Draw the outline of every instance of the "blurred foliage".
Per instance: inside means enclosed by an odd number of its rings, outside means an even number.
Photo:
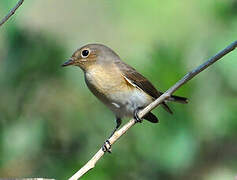
[[[101,146],[115,124],[113,114],[89,92],[84,82],[82,72],[76,67],[61,68],[60,66],[79,45],[90,42],[103,42],[120,54],[122,58],[151,80],[158,89],[164,91],[170,87],[187,72],[198,65],[236,39],[237,25],[237,0],[224,1],[220,0],[200,1],[158,1],[154,0],[144,1],[109,1],[105,0],[89,2],[85,1],[73,1],[67,4],[63,1],[45,1],[32,3],[25,1],[14,16],[1,28],[0,37],[0,168],[0,177],[44,177],[60,179],[67,179],[89,159]],[[160,123],[156,125],[146,122],[137,125],[133,128],[113,146],[113,153],[105,156],[100,160],[95,169],[85,175],[84,179],[176,179],[203,179],[207,180],[232,179],[237,175],[237,85],[236,80],[237,54],[235,50],[180,89],[176,94],[188,97],[190,101],[188,105],[176,104],[169,104],[174,112],[173,116],[169,115],[160,108],[155,109],[154,113],[159,117]],[[1,18],[14,5],[13,1],[4,0],[0,2]]]

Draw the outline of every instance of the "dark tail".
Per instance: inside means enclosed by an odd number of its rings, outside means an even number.
[[[187,104],[188,103],[188,99],[187,98],[173,95],[172,94],[170,98],[168,98],[168,101],[179,102],[177,103]],[[162,105],[165,110],[171,114],[173,114],[173,113],[169,107],[164,101],[162,104]]]
[[[188,99],[184,97],[177,96],[173,95],[171,95],[171,96],[168,100],[168,101],[179,102],[177,103],[187,104],[188,103]]]
[[[177,102],[179,103],[186,104],[188,103],[188,99],[187,98],[173,95],[167,100],[170,101]],[[159,121],[157,117],[153,114],[150,112],[143,117],[143,118],[153,123],[158,123]],[[168,113],[173,114],[173,113],[169,107],[164,101],[162,104],[162,106]]]
[[[153,114],[150,112],[147,114],[146,114],[143,118],[153,123],[158,123],[159,121],[157,117]]]

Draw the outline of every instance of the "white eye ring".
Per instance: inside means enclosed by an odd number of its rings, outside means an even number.
[[[90,54],[90,50],[88,49],[83,49],[81,52],[81,57],[83,58],[87,58]]]

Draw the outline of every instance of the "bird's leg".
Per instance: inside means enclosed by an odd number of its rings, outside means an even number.
[[[107,139],[102,146],[102,151],[105,152],[111,153],[111,144],[109,140]],[[109,147],[107,147],[108,144]]]
[[[116,117],[116,126],[109,137],[109,138],[113,136],[113,135],[120,126],[122,121],[121,120],[120,118]]]
[[[111,153],[111,144],[109,140],[109,138],[111,138],[113,135],[117,130],[120,126],[121,124],[121,118],[116,117],[116,126],[107,140],[105,141],[102,147],[102,149],[104,152],[108,152]],[[107,148],[107,146],[108,144],[109,148]]]
[[[141,123],[142,121],[141,117],[140,119],[138,115],[139,110],[143,109],[143,107],[137,107],[139,108],[135,109],[134,113],[133,117],[134,115],[135,123],[139,123],[137,122]]]

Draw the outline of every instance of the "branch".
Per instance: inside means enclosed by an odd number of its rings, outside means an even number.
[[[0,21],[0,26],[1,26],[14,14],[16,10],[20,7],[24,0],[19,0],[15,7],[11,9],[9,13]]]
[[[227,54],[232,51],[237,47],[237,41],[235,41],[227,47],[221,51],[201,65],[194,69],[188,73],[180,80],[173,86],[170,88],[163,94],[160,97],[150,104],[145,108],[143,110],[139,111],[138,116],[141,118],[160,104],[166,99],[170,97],[174,92],[191,79],[209,66],[213,64],[215,62],[220,59]],[[87,162],[79,171],[72,176],[69,180],[76,180],[80,178],[91,169],[94,168],[97,162],[104,154],[103,150],[101,148],[92,158],[92,159]],[[117,131],[114,134],[109,140],[112,146],[121,136],[127,132],[129,128],[131,128],[135,123],[135,121],[136,120],[132,119]]]

